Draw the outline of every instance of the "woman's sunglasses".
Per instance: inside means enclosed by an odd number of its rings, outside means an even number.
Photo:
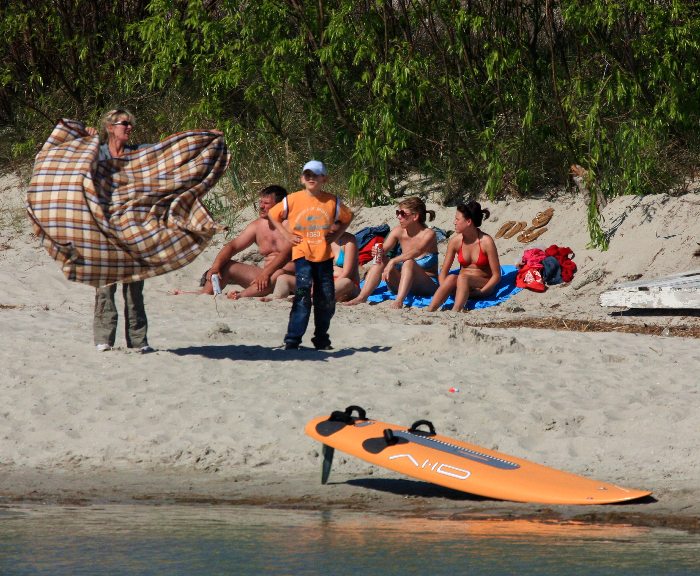
[[[126,127],[128,126],[132,126],[132,124],[131,122],[126,120],[121,120],[123,121],[113,122],[112,125],[115,126],[122,126]]]
[[[412,214],[411,212],[407,212],[401,209],[397,210],[396,211],[396,216],[399,218],[406,218]]]

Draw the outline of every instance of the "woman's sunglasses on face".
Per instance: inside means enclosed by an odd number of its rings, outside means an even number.
[[[121,120],[123,121],[113,122],[112,125],[115,126],[121,126],[125,127],[132,126],[132,124],[130,121],[126,120]]]
[[[399,218],[404,218],[404,219],[411,215],[413,213],[400,209],[398,210],[396,210],[396,216]]]

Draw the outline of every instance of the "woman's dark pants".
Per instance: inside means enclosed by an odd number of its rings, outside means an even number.
[[[148,345],[147,336],[147,320],[143,296],[144,281],[137,281],[123,284],[122,289],[124,301],[124,317],[127,348],[141,348]],[[94,344],[107,344],[114,347],[116,334],[118,315],[115,301],[116,283],[96,290],[93,326]]]

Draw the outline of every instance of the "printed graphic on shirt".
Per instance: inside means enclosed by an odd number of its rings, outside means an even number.
[[[331,226],[330,218],[328,216],[327,212],[319,206],[309,207],[304,209],[295,220],[292,230],[295,233],[305,238],[309,245],[317,245],[325,242],[325,237]]]
[[[292,255],[293,260],[303,257],[312,262],[320,262],[332,258],[332,252],[327,237],[334,221],[339,221],[346,224],[352,219],[352,212],[333,195],[328,193],[322,192],[314,196],[304,191],[299,191],[288,195],[285,201],[278,203],[269,210],[268,217],[281,223],[286,218],[288,229],[291,233],[301,238],[301,242],[293,244]]]

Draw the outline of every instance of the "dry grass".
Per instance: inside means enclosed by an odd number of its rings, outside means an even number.
[[[581,320],[566,318],[542,317],[544,318],[525,318],[502,321],[490,321],[471,325],[482,327],[507,328],[527,328],[587,332],[612,332],[674,337],[700,338],[700,321],[689,324],[669,325],[611,322],[596,320]]]

